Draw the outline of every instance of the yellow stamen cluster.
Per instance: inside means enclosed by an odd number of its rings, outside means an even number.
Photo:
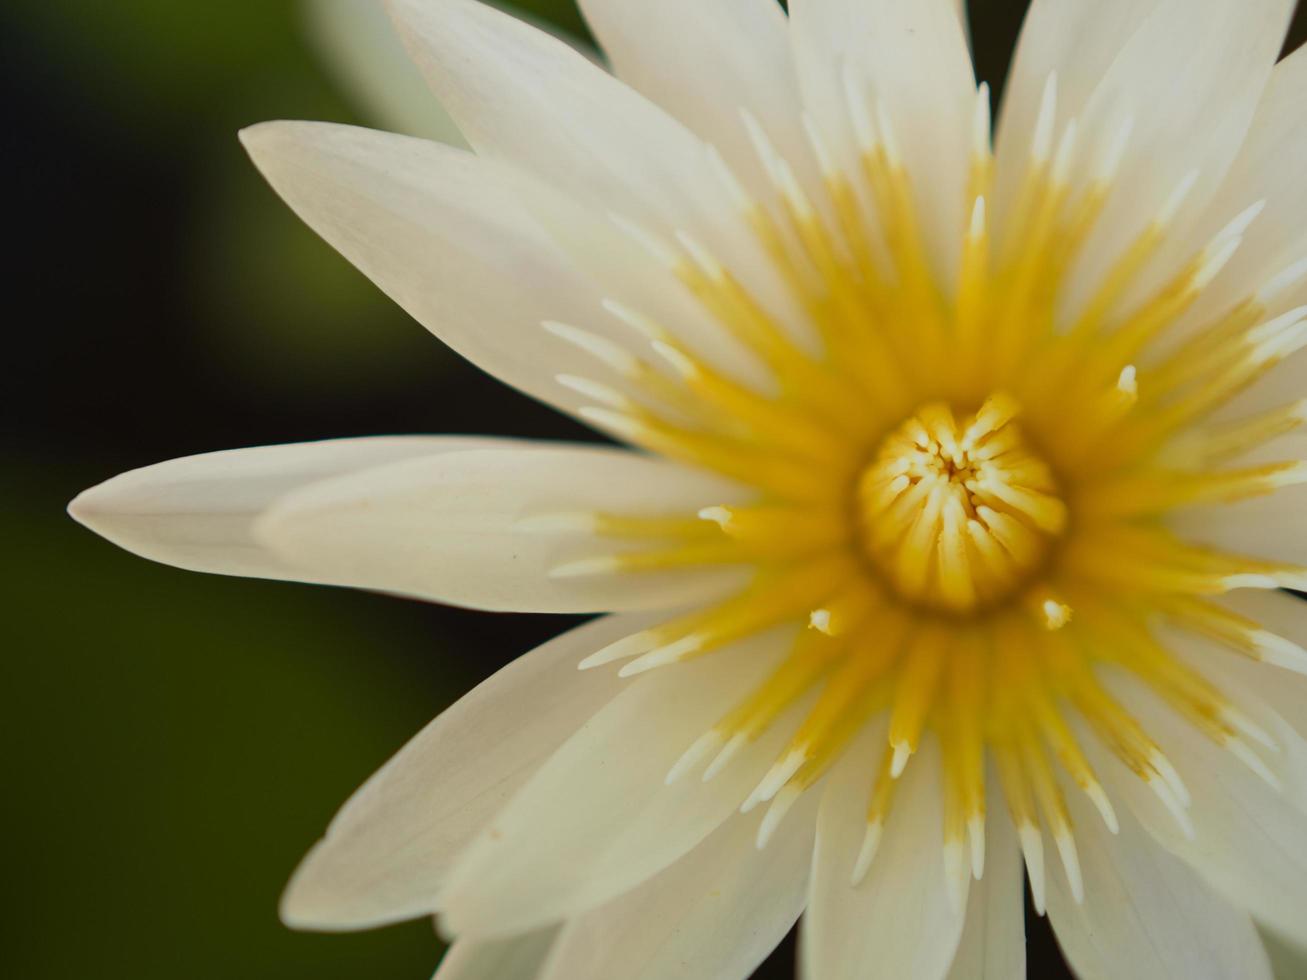
[[[858,488],[861,539],[867,552],[902,597],[929,607],[965,613],[1000,600],[1036,570],[1045,558],[1049,543],[1066,528],[1067,506],[1058,498],[1054,478],[1047,465],[1031,451],[1014,419],[1019,408],[1010,397],[994,396],[961,425],[946,403],[934,403],[923,408],[885,439],[874,462],[863,473]]]
[[[773,187],[769,196],[746,190],[716,153],[709,155],[740,218],[772,265],[765,282],[722,261],[707,244],[685,233],[665,237],[614,218],[693,297],[753,370],[729,373],[692,338],[614,300],[604,310],[632,330],[629,348],[574,325],[546,324],[552,335],[594,358],[595,376],[558,378],[592,403],[582,414],[611,433],[643,448],[718,473],[752,489],[748,499],[704,501],[699,513],[542,515],[614,540],[603,554],[570,556],[555,575],[642,574],[714,563],[754,570],[743,591],[620,640],[586,659],[583,668],[623,660],[623,676],[682,662],[768,632],[790,644],[781,664],[688,749],[668,778],[713,777],[768,728],[791,725],[789,744],[743,806],[769,805],[759,842],[869,725],[885,726],[884,760],[867,778],[867,838],[852,879],[870,872],[897,781],[926,736],[939,741],[946,806],[942,832],[953,895],[983,870],[987,759],[992,760],[1042,909],[1045,835],[1051,836],[1073,894],[1082,886],[1064,787],[1084,792],[1112,830],[1117,817],[1081,739],[1086,730],[1157,795],[1187,830],[1188,793],[1179,770],[1115,697],[1104,668],[1128,672],[1208,737],[1272,783],[1268,739],[1226,695],[1154,637],[1158,621],[1217,639],[1234,654],[1307,672],[1307,652],[1211,601],[1232,588],[1307,587],[1307,569],[1189,544],[1167,525],[1175,510],[1252,497],[1307,478],[1302,460],[1239,468],[1230,459],[1303,423],[1303,403],[1212,426],[1208,416],[1307,340],[1303,309],[1277,316],[1279,296],[1307,273],[1300,261],[1239,302],[1162,345],[1239,245],[1260,207],[1252,205],[1155,287],[1145,279],[1194,183],[1189,177],[1066,317],[1066,289],[1106,206],[1131,130],[1125,118],[1096,146],[1082,147],[1074,119],[1059,125],[1055,79],[1049,80],[1022,180],[997,236],[990,221],[993,174],[987,89],[977,92],[974,153],[957,272],[944,275],[919,220],[920,193],[905,168],[892,115],[850,68],[844,78],[855,157],[840,160],[810,131],[821,184],[805,188],[753,118],[744,119]],[[801,329],[760,296],[779,281],[802,318]]]

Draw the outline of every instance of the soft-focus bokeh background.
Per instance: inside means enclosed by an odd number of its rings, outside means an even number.
[[[365,594],[202,576],[150,564],[118,551],[71,523],[62,508],[77,491],[118,472],[165,458],[230,447],[328,437],[403,432],[477,432],[588,439],[586,432],[458,361],[297,222],[256,176],[234,137],[238,127],[273,117],[360,122],[438,137],[451,131],[365,7],[372,0],[226,0],[217,4],[165,0],[5,0],[0,9],[6,118],[3,159],[6,353],[0,493],[0,746],[6,792],[0,820],[5,866],[0,918],[0,975],[21,980],[74,977],[211,980],[416,980],[430,975],[441,947],[425,921],[370,934],[325,937],[292,933],[278,924],[275,905],[286,876],[347,794],[432,715],[507,660],[567,625],[556,618],[478,614]],[[1019,0],[973,0],[974,38],[981,75],[999,85],[1025,4]],[[570,0],[524,0],[515,7],[585,43],[588,35]],[[1032,978],[1066,976],[1045,925],[1031,927]],[[758,976],[791,977],[792,942]]]

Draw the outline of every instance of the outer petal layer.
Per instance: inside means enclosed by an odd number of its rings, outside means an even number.
[[[1167,646],[1218,687],[1240,712],[1269,737],[1275,749],[1263,747],[1258,757],[1281,785],[1284,796],[1307,815],[1307,677],[1236,654],[1205,637],[1165,630],[1159,632]],[[1305,606],[1299,613],[1307,613],[1307,605],[1282,593],[1287,600]]]
[[[740,177],[764,198],[770,191],[770,179],[763,169],[743,123],[742,110],[749,110],[783,156],[802,173],[811,170],[810,152],[802,129],[786,19],[776,0],[666,0],[657,4],[636,0],[581,0],[580,6],[619,77],[666,109],[705,141],[714,144]]]
[[[905,170],[911,177],[915,203],[935,268],[944,283],[954,282],[960,242],[966,219],[966,184],[970,161],[971,119],[977,95],[963,20],[955,0],[919,0],[910,4],[892,0],[794,0],[790,6],[795,62],[805,109],[853,174],[856,147],[844,85],[845,72],[866,89],[873,107],[879,102],[902,153]]]
[[[462,146],[462,139],[451,118],[436,101],[430,98],[421,75],[409,60],[381,5],[357,0],[314,0],[305,9],[308,32],[335,78],[355,104],[388,130]]]
[[[941,980],[947,975],[963,929],[963,908],[954,909],[947,895],[941,838],[943,827],[942,779],[938,747],[930,740],[909,765],[890,814],[882,844],[866,878],[856,887],[850,883],[866,829],[865,809],[881,752],[887,751],[883,734],[873,730],[851,749],[828,779],[819,818],[811,897],[801,944],[808,980]]]
[[[805,903],[815,827],[816,793],[798,805],[762,852],[755,845],[758,817],[734,815],[690,853],[637,889],[593,911],[568,922],[541,980],[620,977],[624,980],[745,980],[776,946],[798,918]]]
[[[1307,568],[1307,524],[1301,517],[1307,510],[1307,484],[1301,483],[1280,488],[1272,492],[1224,504],[1190,508],[1180,512],[1171,523],[1185,536],[1199,542],[1230,552]],[[1240,467],[1292,463],[1307,467],[1307,433],[1293,432],[1266,443],[1235,461]]]
[[[332,822],[326,834],[301,864],[283,897],[282,916],[292,926],[315,929],[360,929],[434,912],[439,891],[455,859],[550,754],[621,689],[619,680],[609,671],[578,672],[577,663],[589,653],[647,623],[647,619],[619,616],[592,622],[560,636],[509,664],[442,713],[357,791]]]
[[[351,439],[223,451],[182,458],[127,472],[82,493],[68,507],[74,518],[121,547],[146,558],[192,570],[265,578],[320,581],[283,560],[253,537],[253,522],[280,498],[315,482],[410,458],[503,444],[493,439],[418,436]]]
[[[540,325],[545,320],[587,324],[600,309],[600,297],[506,191],[501,174],[469,152],[417,139],[325,123],[273,122],[242,131],[243,142],[262,174],[298,215],[418,321],[469,360],[512,385],[566,410],[577,406],[578,398],[557,383],[554,376],[575,366],[575,348],[556,342]]]
[[[1119,835],[1113,836],[1079,793],[1067,793],[1075,823],[1077,847],[1084,874],[1085,900],[1078,904],[1069,892],[1061,875],[1049,875],[1048,910],[1058,941],[1081,980],[1271,980],[1265,951],[1249,916],[1220,897],[1185,864],[1152,841],[1129,812],[1121,814]]]
[[[1246,139],[1199,229],[1203,237],[1216,233],[1229,218],[1258,200],[1266,200],[1266,207],[1244,235],[1244,241],[1228,265],[1201,300],[1200,311],[1209,317],[1267,285],[1269,279],[1307,256],[1307,195],[1302,194],[1301,177],[1307,169],[1307,105],[1302,95],[1307,88],[1307,48],[1301,48],[1276,65],[1253,120]],[[1303,276],[1291,289],[1273,299],[1270,312],[1275,315],[1303,301],[1307,294],[1307,276]],[[1291,396],[1302,397],[1307,391],[1307,380]]]
[[[980,882],[972,884],[962,937],[947,980],[1026,980],[1026,966],[1024,880],[1023,863],[1014,826],[995,799],[988,807],[992,815],[986,824],[986,854],[984,874]],[[986,784],[997,788],[998,780],[991,775]]]
[[[1189,811],[1196,834],[1190,839],[1139,779],[1110,762],[1099,770],[1114,775],[1115,791],[1128,802],[1145,828],[1165,847],[1188,863],[1226,898],[1272,928],[1300,942],[1307,942],[1307,858],[1301,845],[1307,830],[1307,817],[1229,753],[1218,748],[1125,678],[1115,674],[1108,682],[1124,706],[1131,710],[1179,768],[1193,799]]]
[[[558,927],[552,926],[502,939],[479,942],[468,941],[455,943],[446,954],[432,980],[536,980],[557,937]]]
[[[703,569],[556,577],[550,571],[568,561],[614,554],[621,545],[570,523],[535,525],[536,520],[598,512],[678,517],[739,493],[723,482],[676,465],[615,448],[520,443],[507,447],[419,459],[313,485],[284,498],[258,522],[255,535],[288,561],[316,578],[480,608],[515,611],[585,612],[678,606],[703,601],[740,578],[735,569]]]
[[[1076,119],[1082,144],[1097,146],[1103,156],[1124,124],[1132,120],[1127,152],[1113,180],[1111,200],[1084,247],[1072,291],[1072,305],[1086,297],[1111,264],[1159,212],[1191,171],[1197,174],[1185,213],[1194,217],[1211,198],[1241,146],[1279,52],[1294,2],[1285,0],[1039,0],[1033,5],[1020,41],[1000,131],[998,205],[1009,208],[1026,167],[1042,93],[1051,72],[1057,72],[1057,128]],[[1174,240],[1182,245],[1156,264],[1148,283],[1158,283],[1170,264],[1203,245],[1182,232],[1192,228],[1192,217],[1179,220]]]
[[[456,867],[442,901],[441,927],[453,935],[479,938],[521,931],[590,910],[643,883],[694,848],[736,809],[776,756],[789,732],[782,724],[749,747],[710,783],[685,778],[666,786],[665,777],[684,750],[726,711],[740,692],[762,677],[783,649],[785,637],[771,635],[742,642],[736,649],[673,668],[641,675],[562,746],[480,836]]]
[[[635,220],[663,237],[684,229],[706,242],[735,273],[774,298],[779,296],[760,247],[735,215],[733,205],[710,167],[704,143],[667,113],[554,38],[476,0],[390,0],[390,8],[415,60],[478,154],[519,167],[572,197]]]

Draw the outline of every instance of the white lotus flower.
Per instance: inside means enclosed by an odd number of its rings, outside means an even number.
[[[401,34],[476,154],[413,139],[313,123],[271,123],[242,134],[258,166],[298,213],[439,337],[507,381],[644,451],[458,438],[380,438],[214,453],[127,473],[77,498],[74,515],[129,550],[186,568],[380,589],[485,609],[611,613],[520,658],[434,721],[347,804],[290,884],[283,915],[294,926],[345,930],[433,914],[456,940],[440,978],[745,978],[801,915],[807,978],[1009,978],[1023,975],[1022,866],[1074,969],[1085,978],[1253,978],[1270,976],[1254,922],[1303,943],[1307,930],[1307,615],[1285,588],[1307,588],[1304,423],[1307,250],[1307,54],[1276,64],[1291,0],[1035,0],[1023,34],[992,151],[987,89],[976,86],[957,4],[949,0],[793,0],[788,18],[771,0],[583,0],[620,82],[556,39],[470,0],[392,0]]]

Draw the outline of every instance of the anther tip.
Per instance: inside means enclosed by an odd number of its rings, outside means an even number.
[[[900,742],[893,745],[893,756],[891,764],[891,776],[896,779],[901,776],[913,752],[912,746],[905,742]]]
[[[1043,602],[1041,609],[1045,628],[1050,631],[1058,631],[1067,625],[1072,617],[1072,608],[1051,598]]]
[[[703,508],[699,511],[697,516],[701,519],[710,522],[715,523],[724,528],[731,519],[731,513],[726,507],[720,506],[712,506]]]

